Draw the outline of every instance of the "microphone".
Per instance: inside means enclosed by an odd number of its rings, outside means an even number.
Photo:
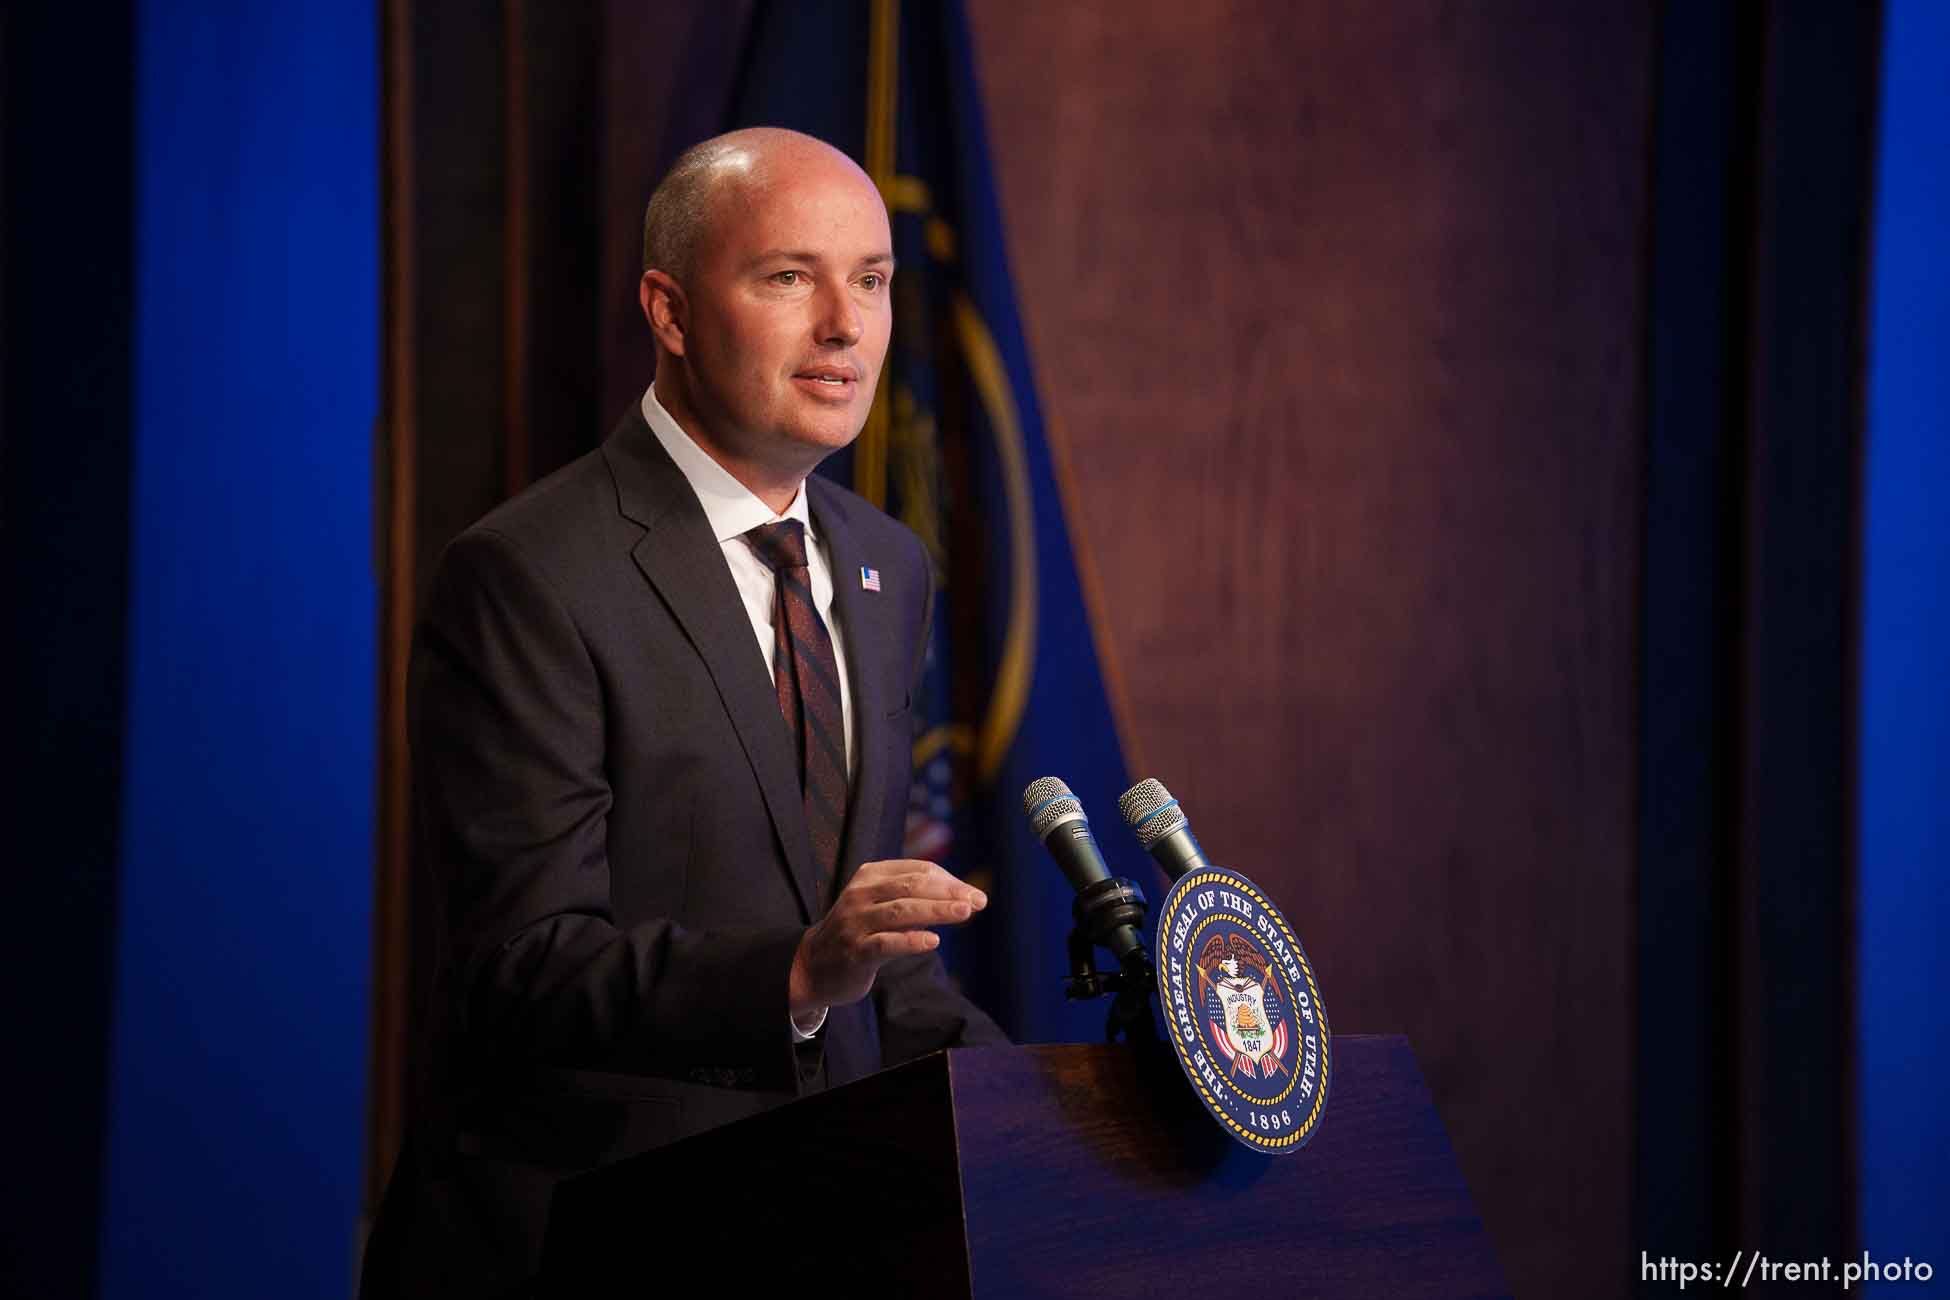
[[[1041,840],[1079,896],[1112,883],[1112,876],[1095,841],[1081,804],[1066,784],[1056,777],[1043,777],[1031,783],[1024,792],[1023,807],[1033,833]],[[1143,944],[1135,925],[1122,924],[1112,927],[1100,942],[1126,966],[1134,958],[1143,960]],[[1119,890],[1130,888],[1126,881]]]
[[[1148,778],[1125,792],[1119,799],[1120,812],[1141,843],[1172,881],[1192,870],[1211,866],[1189,828],[1188,821],[1178,802],[1158,780]]]

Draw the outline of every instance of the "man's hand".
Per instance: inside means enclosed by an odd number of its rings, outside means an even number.
[[[791,967],[788,993],[790,1014],[797,1019],[824,1008],[853,1003],[867,996],[883,963],[936,948],[940,938],[930,927],[963,923],[987,905],[984,893],[928,861],[896,859],[863,863],[825,916],[804,934]]]

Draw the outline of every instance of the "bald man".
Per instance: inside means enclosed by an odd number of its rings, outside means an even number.
[[[657,350],[656,381],[599,448],[487,515],[446,549],[429,589],[414,652],[410,722],[426,893],[438,904],[439,964],[413,1126],[366,1255],[362,1295],[521,1295],[537,1265],[550,1192],[560,1178],[760,1111],[942,1047],[1005,1041],[993,1022],[951,987],[936,955],[939,927],[964,923],[987,899],[936,865],[899,858],[911,772],[912,706],[925,654],[934,589],[931,562],[913,533],[811,470],[863,428],[890,339],[893,256],[887,212],[874,185],[844,153],[794,132],[756,129],[714,138],[683,154],[648,203],[640,302]]]

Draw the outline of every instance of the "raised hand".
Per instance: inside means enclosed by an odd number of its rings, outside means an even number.
[[[790,1013],[797,1019],[824,1008],[857,1002],[870,992],[881,965],[895,959],[932,950],[940,943],[933,927],[963,923],[987,905],[986,894],[925,860],[895,859],[865,863],[858,869],[826,915],[803,936],[791,969],[788,992]]]

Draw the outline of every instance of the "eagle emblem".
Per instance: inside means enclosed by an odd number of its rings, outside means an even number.
[[[1289,1021],[1282,1008],[1277,977],[1264,954],[1239,932],[1211,936],[1200,955],[1196,967],[1208,1010],[1208,1022],[1216,1046],[1228,1062],[1231,1074],[1249,1079],[1268,1078],[1285,1071],[1291,1040]]]

